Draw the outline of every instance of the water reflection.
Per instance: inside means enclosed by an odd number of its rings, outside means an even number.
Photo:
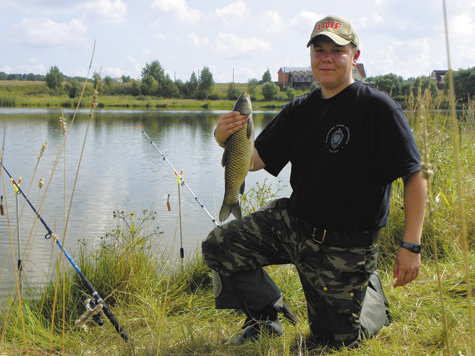
[[[52,230],[65,240],[64,246],[74,257],[79,239],[87,239],[92,250],[97,240],[116,225],[111,213],[116,210],[140,212],[145,209],[158,212],[156,223],[164,233],[162,240],[155,242],[159,249],[175,249],[178,253],[177,230],[178,208],[178,186],[174,173],[159,153],[144,136],[136,124],[140,124],[158,147],[177,170],[184,169],[183,178],[212,216],[217,216],[224,192],[223,170],[220,163],[223,150],[214,143],[213,131],[221,112],[179,112],[130,110],[96,110],[93,119],[89,120],[87,110],[81,110],[72,123],[73,111],[63,111],[68,123],[69,135],[60,156],[59,152],[64,142],[63,132],[59,122],[61,110],[0,109],[0,130],[5,138],[3,144],[3,162],[14,178],[22,177],[22,188]],[[30,281],[42,280],[59,254],[59,250],[43,239],[46,231],[37,220],[29,207],[25,206],[24,198],[20,198],[20,232],[23,260],[28,258],[27,277]],[[0,268],[4,269],[0,286],[0,293],[10,290],[13,281],[17,256],[12,257],[17,245],[14,189],[2,170],[2,192],[9,215],[0,217]],[[191,254],[215,225],[185,188],[182,194],[183,239],[186,255]],[[275,113],[255,113],[254,118],[256,134],[274,117]],[[247,188],[268,177],[271,184],[278,182],[263,171],[250,174],[246,181]],[[47,139],[49,145],[38,163],[39,150]],[[41,176],[45,179],[45,186],[40,189],[37,184]],[[288,167],[281,175],[284,182],[288,181]],[[169,194],[173,211],[168,211],[166,203]]]

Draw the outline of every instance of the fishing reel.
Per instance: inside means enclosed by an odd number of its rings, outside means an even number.
[[[101,308],[96,309],[97,305],[95,303],[93,299],[88,299],[85,301],[86,309],[89,310],[93,310],[93,312],[92,319],[100,326],[102,326],[104,323],[101,317],[102,312],[99,310],[103,309]]]

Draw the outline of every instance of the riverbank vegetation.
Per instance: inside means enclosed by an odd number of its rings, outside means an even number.
[[[222,342],[224,338],[240,333],[244,317],[240,312],[214,309],[211,273],[202,262],[199,252],[183,260],[160,248],[159,240],[164,237],[152,222],[161,220],[154,212],[115,212],[116,226],[104,236],[100,245],[95,248],[82,240],[78,262],[79,268],[104,298],[129,336],[129,342],[125,343],[103,314],[104,326],[99,326],[90,320],[85,328],[76,327],[75,323],[85,311],[84,302],[89,297],[79,277],[59,253],[53,274],[46,276],[50,283],[43,290],[27,289],[23,294],[13,291],[11,300],[2,306],[0,317],[0,355],[135,355],[329,355],[471,355],[475,348],[472,304],[475,256],[473,251],[475,227],[475,101],[469,99],[458,120],[441,110],[440,97],[433,97],[430,91],[419,91],[407,98],[407,115],[424,159],[423,171],[430,183],[427,215],[423,235],[422,270],[417,280],[402,288],[393,289],[392,269],[394,258],[403,235],[403,186],[400,180],[394,182],[390,222],[382,233],[379,271],[390,306],[392,322],[374,338],[351,350],[311,349],[305,342],[309,331],[306,319],[306,305],[296,270],[293,266],[274,266],[267,269],[282,290],[288,306],[302,321],[294,326],[283,320],[286,333],[282,338],[261,337],[258,342],[238,345]],[[264,185],[254,187],[244,195],[246,211],[251,211],[278,192],[278,188]]]
[[[157,59],[143,66],[140,78],[132,79],[127,75],[120,78],[101,77],[100,73],[94,73],[91,82],[86,84],[86,95],[91,95],[96,87],[101,94],[98,104],[98,108],[143,108],[147,109],[162,108],[191,110],[202,109],[227,109],[231,101],[235,101],[242,91],[249,92],[255,108],[280,108],[288,101],[317,87],[316,83],[303,90],[292,88],[280,89],[267,69],[260,79],[249,79],[247,83],[216,83],[209,68],[205,66],[197,75],[194,71],[187,82],[171,79]],[[43,76],[32,74],[12,74],[0,73],[0,107],[49,107],[53,108],[64,107],[70,108],[78,106],[78,99],[86,78],[78,77],[67,77],[62,74],[58,67],[54,66]],[[367,82],[389,93],[404,107],[411,92],[417,88],[430,91],[433,97],[441,96],[442,108],[446,108],[447,84],[438,88],[434,80],[426,76],[405,79],[394,73],[365,78]],[[456,101],[463,104],[475,95],[475,67],[450,72],[444,76],[452,75],[455,83],[454,90]]]

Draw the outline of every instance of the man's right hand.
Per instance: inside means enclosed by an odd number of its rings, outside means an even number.
[[[236,132],[245,127],[245,125],[248,121],[248,116],[242,115],[237,111],[233,111],[222,115],[219,120],[215,132],[215,140],[224,145],[229,137]]]

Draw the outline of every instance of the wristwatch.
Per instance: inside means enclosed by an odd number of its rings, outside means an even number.
[[[421,251],[421,246],[420,244],[405,242],[403,240],[400,246],[414,253],[420,253]]]

